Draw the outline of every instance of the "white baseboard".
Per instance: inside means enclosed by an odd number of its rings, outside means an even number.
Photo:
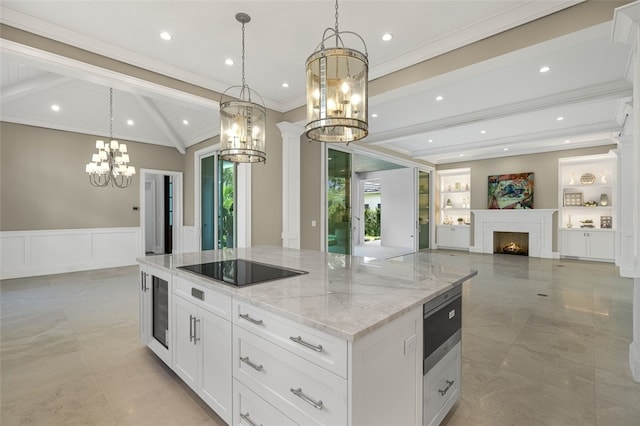
[[[137,264],[136,258],[141,249],[141,235],[139,227],[127,227],[125,228],[97,228],[58,230],[16,231],[0,232],[0,279],[16,278],[131,265]]]

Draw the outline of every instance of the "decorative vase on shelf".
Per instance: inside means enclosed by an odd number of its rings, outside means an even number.
[[[567,228],[572,228],[573,225],[571,221],[571,215],[568,215],[568,221],[566,225]]]
[[[600,205],[603,206],[607,206],[609,203],[608,195],[606,193],[602,193],[600,196]]]
[[[452,203],[450,199],[447,199],[446,203],[446,207],[450,208],[452,207]]]

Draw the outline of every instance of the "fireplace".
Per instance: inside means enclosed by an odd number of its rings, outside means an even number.
[[[494,232],[521,232],[528,233],[528,257],[553,258],[552,243],[554,229],[553,224],[553,217],[557,210],[553,209],[510,209],[506,210],[488,209],[484,210],[472,210],[473,244],[470,248],[470,252],[494,254]]]
[[[529,234],[525,232],[503,232],[493,231],[494,253],[528,256],[529,248]]]

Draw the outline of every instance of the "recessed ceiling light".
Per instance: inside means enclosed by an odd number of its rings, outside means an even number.
[[[56,111],[56,112],[60,110],[60,106],[56,104],[52,104],[51,106],[51,110]]]
[[[172,40],[172,34],[166,31],[162,31],[160,34],[160,38],[166,41],[168,41]]]
[[[508,151],[509,149],[510,148],[506,147],[502,150],[504,151]]]
[[[549,71],[550,71],[550,67],[548,66],[542,66],[539,70],[540,73],[545,73]]]
[[[226,60],[225,58],[225,64],[230,66],[234,64],[234,62],[231,58],[227,58]]]
[[[185,119],[183,119],[182,122],[184,125],[189,125],[189,121]]]
[[[378,114],[376,113],[374,113],[370,115],[372,116],[370,117],[374,118],[378,117]]]
[[[438,95],[435,99],[437,101],[441,101],[443,100],[443,96],[442,95]]]
[[[572,141],[568,139],[563,141],[565,142],[563,143],[569,143]]]
[[[389,33],[385,33],[384,35],[383,33],[382,40],[385,41],[390,41],[393,37],[393,35]]]
[[[132,119],[128,119],[127,122],[128,125],[130,126],[134,125],[134,121]]]
[[[563,121],[564,119],[564,117],[563,116],[559,116],[555,119],[558,121]]]
[[[428,142],[428,143],[432,143],[433,141],[433,139],[429,139]]]
[[[464,157],[464,154],[459,154],[460,157]]]
[[[284,82],[283,82],[281,86],[284,88],[286,88],[290,87],[289,84],[290,83]]]
[[[481,130],[480,133],[482,134],[486,134],[486,130]]]

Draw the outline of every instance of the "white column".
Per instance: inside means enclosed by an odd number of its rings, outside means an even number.
[[[283,247],[300,249],[300,243],[300,142],[300,137],[304,130],[304,126],[285,122],[281,122],[276,124],[280,130],[282,137],[282,153],[283,157],[282,166],[283,203],[282,242]]]
[[[633,278],[634,282],[633,309],[633,341],[630,345],[629,354],[629,363],[634,379],[640,383],[640,196],[639,192],[640,184],[640,133],[640,76],[640,2],[636,1],[616,9],[614,13],[613,41],[625,43],[632,47],[633,65],[633,101],[634,105],[632,117],[632,141],[629,151],[632,166],[627,175],[623,175],[622,180],[627,179],[633,183],[632,191],[623,195],[630,198],[629,203],[631,210],[632,229],[624,231],[631,237],[628,248],[632,253],[632,260],[629,271]]]

